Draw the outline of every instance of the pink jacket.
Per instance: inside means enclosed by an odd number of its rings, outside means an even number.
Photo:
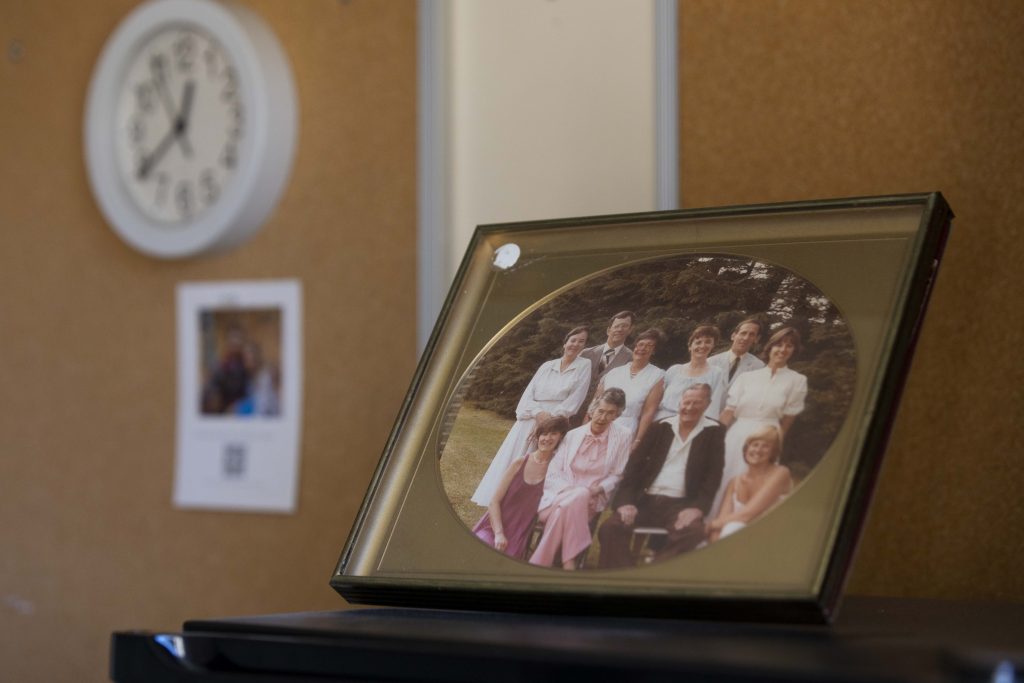
[[[549,506],[557,495],[564,490],[573,486],[590,486],[595,480],[577,481],[570,466],[585,437],[591,431],[588,423],[567,432],[549,466],[544,485],[544,490],[538,509],[541,510]],[[598,501],[598,510],[603,509],[612,496],[620,481],[629,456],[632,435],[630,430],[612,422],[608,427],[608,438],[603,474],[596,480],[606,493],[604,500]]]

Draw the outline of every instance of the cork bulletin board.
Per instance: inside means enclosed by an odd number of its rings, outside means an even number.
[[[1024,141],[1019,124],[1024,116],[1024,54],[1019,45],[1024,16],[1019,4],[994,1],[818,2],[684,0],[679,4],[681,200],[688,207],[941,190],[957,215],[881,473],[872,508],[847,587],[851,593],[896,596],[1024,600],[1024,535],[1011,531],[1024,527],[1024,506],[1020,501],[1024,368],[1019,349],[1024,324],[1021,227],[1024,215],[1018,192],[1024,184]]]
[[[0,131],[4,152],[0,160],[0,526],[0,656],[6,681],[106,681],[108,638],[114,629],[177,629],[188,617],[344,608],[327,581],[413,372],[415,354],[415,2],[246,0],[273,29],[289,55],[299,97],[299,143],[290,181],[270,221],[252,241],[223,255],[175,262],[154,261],[130,249],[106,226],[88,188],[82,150],[82,113],[92,69],[108,34],[136,3],[126,0],[77,3],[58,0],[42,3],[0,2]],[[305,380],[298,514],[280,515],[183,511],[171,507],[175,433],[175,285],[181,281],[297,278],[303,285]]]

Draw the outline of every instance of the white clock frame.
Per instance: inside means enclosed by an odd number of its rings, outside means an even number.
[[[260,228],[278,202],[290,172],[297,141],[297,97],[287,57],[273,33],[255,13],[238,5],[212,0],[148,0],[129,14],[113,32],[97,63],[89,89],[84,122],[85,157],[91,187],[106,220],[125,242],[143,253],[160,258],[179,258],[222,250],[241,244]],[[232,60],[238,72],[238,86],[245,115],[245,129],[238,143],[238,167],[215,203],[194,218],[171,225],[153,220],[140,209],[122,180],[116,148],[116,109],[123,82],[132,62],[149,39],[167,27],[188,24],[211,36]]]

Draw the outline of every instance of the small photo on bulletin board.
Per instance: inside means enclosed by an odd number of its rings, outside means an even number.
[[[178,507],[267,512],[291,512],[296,508],[301,414],[301,288],[297,281],[247,281],[181,284],[178,289],[178,423],[174,502]]]
[[[281,415],[281,326],[282,312],[279,307],[249,309],[221,308],[199,310],[200,356],[197,369],[200,379],[199,410],[203,416],[231,416],[247,418],[275,418]]]

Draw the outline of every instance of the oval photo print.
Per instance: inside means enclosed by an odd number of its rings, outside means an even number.
[[[439,458],[443,485],[455,513],[479,542],[517,561],[558,570],[621,569],[657,562],[722,542],[742,542],[744,531],[784,502],[814,471],[846,418],[857,374],[853,339],[841,312],[814,284],[787,269],[760,261],[718,254],[686,255],[634,263],[581,280],[528,311],[482,354],[462,379],[451,407]]]

